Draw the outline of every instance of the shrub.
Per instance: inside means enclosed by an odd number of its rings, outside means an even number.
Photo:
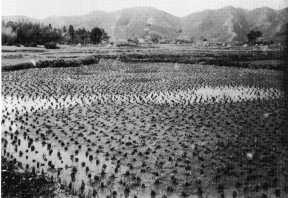
[[[24,47],[37,47],[37,43],[33,42],[25,44],[24,43]]]
[[[98,58],[94,56],[89,56],[82,58],[81,61],[83,65],[96,64],[100,63],[99,62],[99,58]]]
[[[81,61],[77,60],[66,60],[60,59],[57,59],[53,60],[41,60],[37,62],[36,66],[39,68],[56,67],[76,67],[81,65]]]
[[[47,49],[59,49],[59,47],[58,47],[56,42],[48,42],[44,44],[44,47]]]
[[[21,63],[13,65],[3,66],[2,67],[2,71],[11,71],[24,69],[28,69],[34,67],[33,63],[29,62],[25,62],[27,63]]]

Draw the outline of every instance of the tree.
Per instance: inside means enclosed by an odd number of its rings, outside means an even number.
[[[36,36],[35,37],[33,28],[35,25],[31,23],[20,23],[18,27],[17,28],[16,32],[17,38],[17,43],[20,43],[26,46],[34,46],[36,45],[38,41],[36,40],[34,40]]]
[[[90,39],[93,44],[98,44],[103,40],[108,40],[109,38],[107,34],[103,29],[96,27],[94,27],[91,31],[90,35]]]
[[[17,34],[16,36],[16,34],[10,26],[7,26],[6,28],[6,26],[2,24],[2,45],[6,45],[5,44],[9,45],[13,45],[16,41]]]
[[[107,34],[104,29],[98,28],[93,28],[91,33],[84,28],[75,29],[71,24],[69,27],[55,28],[50,24],[48,25],[38,24],[27,22],[7,22],[2,21],[2,33],[1,31],[2,39],[2,45],[17,45],[21,44],[25,46],[32,46],[43,45],[48,44],[54,42],[55,44],[60,43],[80,43],[85,44],[93,42],[94,43],[100,43],[101,41],[105,41],[109,40],[109,36]]]
[[[255,30],[251,30],[247,35],[248,42],[251,44],[255,44],[257,39],[263,35],[261,31]]]
[[[78,29],[75,31],[75,40],[78,44],[79,43],[86,45],[84,44],[88,43],[89,39],[89,32],[85,30],[87,29],[84,28],[80,29],[82,28]]]
[[[42,25],[38,24],[18,22],[19,23],[9,22],[7,24],[3,24],[2,33],[3,41],[2,39],[2,44],[13,45],[17,44],[21,44],[27,46],[36,46],[40,44],[45,44],[46,42],[50,42],[52,41],[57,42],[62,40],[61,30],[55,28],[53,29],[51,25],[47,26]]]
[[[150,38],[153,43],[158,43],[161,39],[162,38],[160,34],[156,32],[150,32]]]
[[[70,26],[69,24],[68,33],[70,37],[70,42],[73,43],[74,42],[75,34],[74,28],[71,24]]]
[[[66,26],[63,26],[63,32],[66,33],[67,31]]]
[[[51,42],[59,42],[63,39],[62,38],[61,30],[57,29],[56,28],[52,29],[48,26],[48,27],[46,26],[41,28],[41,43],[46,44],[44,43]]]
[[[109,36],[105,31],[106,30],[102,29],[102,34],[103,32],[102,36],[102,40],[105,41],[109,41],[110,37]]]

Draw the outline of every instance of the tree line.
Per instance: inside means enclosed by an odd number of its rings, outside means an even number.
[[[85,45],[90,43],[97,44],[101,43],[103,41],[108,41],[109,37],[105,30],[99,27],[95,27],[90,30],[83,28],[79,28],[75,29],[72,25],[67,26],[69,27],[64,26],[61,28],[52,27],[52,24],[46,25],[27,22],[14,22],[8,21],[10,22],[2,22],[2,45],[21,45],[28,46],[47,45],[47,43],[53,43],[70,44],[78,44],[80,43]]]
[[[83,28],[74,28],[73,25],[65,26],[60,28],[52,27],[52,24],[47,25],[28,22],[11,22],[13,21],[6,22],[2,21],[2,45],[18,45],[31,46],[44,45],[52,48],[56,46],[57,43],[64,44],[78,44],[80,43],[84,45],[92,43],[93,44],[98,44],[104,41],[108,41],[109,37],[105,30],[99,27],[95,27],[90,30]],[[253,44],[257,43],[258,38],[263,36],[262,32],[255,30],[251,30],[247,35],[247,39],[249,44]],[[152,32],[147,35],[147,39],[154,43],[158,43],[161,39],[161,35],[156,32]],[[138,41],[138,38],[128,39],[128,41]],[[203,39],[204,42],[208,39]]]

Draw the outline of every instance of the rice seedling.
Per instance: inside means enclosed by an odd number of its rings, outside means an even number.
[[[185,64],[178,64],[176,69],[173,63],[121,63],[121,70],[107,60],[102,60],[97,64],[87,67],[87,75],[81,75],[74,67],[32,69],[2,73],[2,94],[3,98],[2,119],[2,156],[13,157],[27,169],[32,168],[35,173],[42,172],[67,185],[68,189],[88,197],[89,192],[95,197],[118,196],[134,197],[170,197],[168,196],[185,197],[196,192],[199,198],[216,191],[221,197],[234,184],[232,197],[239,197],[245,186],[257,180],[257,168],[263,176],[263,184],[258,189],[257,195],[261,196],[263,192],[272,189],[276,197],[282,196],[283,191],[279,185],[279,176],[267,170],[279,170],[278,165],[272,162],[288,156],[281,153],[286,148],[281,144],[280,131],[285,129],[284,103],[283,90],[280,85],[280,80],[284,75],[279,71],[256,70]]]

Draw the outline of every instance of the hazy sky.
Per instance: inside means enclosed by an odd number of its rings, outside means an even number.
[[[1,0],[2,4],[2,15],[24,15],[32,17],[41,18],[53,15],[64,16],[85,14],[94,10],[112,11],[128,7],[143,6],[151,6],[168,12],[177,16],[183,16],[198,11],[206,9],[215,9],[230,5],[243,8],[250,9],[266,6],[276,9],[286,8],[288,4],[288,0]]]

